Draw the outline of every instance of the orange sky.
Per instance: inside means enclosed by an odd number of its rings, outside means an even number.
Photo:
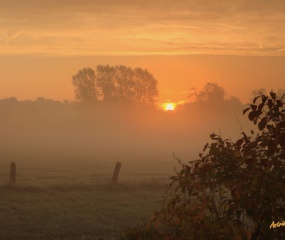
[[[224,87],[229,96],[235,95],[245,102],[249,99],[251,90],[263,87],[269,89],[284,88],[285,66],[285,2],[281,0],[252,0],[214,1],[208,0],[174,1],[166,0],[150,1],[80,0],[59,0],[41,1],[33,0],[19,1],[5,1],[0,3],[0,98],[14,96],[20,99],[34,99],[38,96],[57,99],[73,99],[72,75],[84,67],[94,67],[98,64],[122,64],[134,67],[147,68],[159,82],[160,100],[180,101],[185,99],[191,86],[200,89],[206,82],[215,82]]]

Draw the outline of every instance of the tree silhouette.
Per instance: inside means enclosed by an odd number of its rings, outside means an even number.
[[[79,101],[84,102],[88,102],[93,101],[97,99],[97,93],[95,83],[95,73],[93,69],[89,68],[85,68],[81,70],[78,73],[72,77],[72,82],[75,87],[75,98]]]
[[[215,83],[207,83],[203,88],[202,90],[197,93],[194,93],[195,98],[196,96],[196,101],[199,102],[203,102],[207,101],[212,102],[212,101],[217,102],[223,101],[225,96],[225,90],[217,84]]]
[[[73,83],[75,87],[76,99],[82,101],[93,99],[100,100],[104,102],[114,102],[116,101],[127,102],[137,106],[152,105],[155,101],[158,95],[157,84],[157,80],[146,70],[139,68],[132,68],[121,65],[117,66],[102,65],[98,65],[95,70],[89,68],[87,69],[80,70],[77,75],[73,76]]]

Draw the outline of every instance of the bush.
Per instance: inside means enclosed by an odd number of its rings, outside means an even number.
[[[209,239],[285,239],[285,227],[270,228],[272,223],[283,222],[285,218],[285,116],[284,102],[285,95],[278,97],[271,91],[270,96],[260,95],[256,97],[248,108],[244,109],[243,114],[249,112],[248,119],[257,125],[260,132],[256,134],[252,131],[248,134],[242,132],[242,136],[236,143],[228,139],[223,139],[217,134],[210,134],[211,142],[205,145],[197,160],[184,164],[178,159],[181,168],[171,179],[171,186],[173,190],[169,195],[161,209],[153,214],[149,224],[126,230],[122,239]]]

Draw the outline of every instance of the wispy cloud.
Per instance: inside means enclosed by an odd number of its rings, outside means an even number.
[[[282,48],[275,51],[276,52],[280,52],[285,51],[285,48]]]
[[[109,0],[83,0],[79,1],[71,0],[62,0],[58,1],[52,0],[48,2],[30,0],[24,1],[17,0],[4,2],[0,10],[1,22],[9,29],[24,29],[27,25],[29,31],[25,31],[25,37],[18,38],[23,34],[23,30],[17,31],[2,40],[6,45],[1,48],[2,54],[37,54],[60,55],[95,55],[172,54],[219,54],[242,55],[277,55],[284,54],[283,50],[277,50],[285,41],[284,27],[285,23],[285,2],[281,0],[274,0],[270,2],[253,0],[252,1],[238,0],[228,1],[224,0],[218,1],[203,0],[199,1],[173,1],[167,0],[147,1],[137,1],[125,0],[121,1]],[[257,39],[262,39],[259,43],[257,46]],[[9,44],[13,41],[13,49]]]
[[[14,40],[22,34],[23,30],[19,30],[21,31],[18,31],[12,35],[7,38],[5,42],[7,44]]]
[[[263,46],[261,42],[261,40],[259,40],[259,48],[261,48],[262,50]]]

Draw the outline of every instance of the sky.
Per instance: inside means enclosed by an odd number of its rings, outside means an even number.
[[[235,95],[245,102],[249,99],[251,90],[262,88],[272,89],[281,88],[285,75],[285,2],[281,0],[234,0],[230,1],[222,0],[183,0],[179,1],[161,0],[154,1],[114,0],[57,0],[43,1],[37,0],[15,1],[0,0],[0,98],[14,96],[20,99],[33,99],[40,96],[62,100],[74,98],[71,76],[84,67],[93,67],[99,64],[120,64],[148,69],[159,82],[160,100],[182,101],[186,99],[188,90],[194,87],[198,89],[208,82],[215,82],[224,87],[228,95]]]

